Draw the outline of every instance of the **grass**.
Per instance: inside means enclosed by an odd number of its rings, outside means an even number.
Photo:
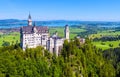
[[[70,39],[73,39],[76,35],[77,37],[77,33],[78,34],[81,32],[86,31],[84,29],[76,28],[70,28]],[[49,29],[50,33],[51,36],[56,30],[58,32],[58,36],[63,37],[64,37],[64,28],[62,27],[57,28],[59,27],[55,28],[51,28]]]
[[[63,36],[64,32],[64,28],[60,28],[62,27],[58,28],[49,28],[50,35],[51,35],[57,31],[58,32],[58,36],[63,37],[64,35]]]
[[[109,41],[103,42],[105,45],[100,44],[103,43],[101,41],[93,42],[92,41],[93,45],[94,45],[98,48],[100,48],[104,50],[107,49],[112,48],[108,45],[110,44],[114,44],[113,45],[112,49],[113,48],[119,47],[120,40],[116,41]],[[90,38],[93,38],[91,39],[95,38],[99,38],[103,36],[115,36],[120,35],[120,31],[115,32],[110,30],[106,30],[108,31],[102,31],[100,32],[99,30],[97,34],[94,34],[90,35]]]
[[[97,38],[95,37],[99,38],[103,36],[115,36],[120,35],[120,31],[114,32],[109,30],[107,31],[97,32],[99,33],[95,34],[90,35],[90,38]]]
[[[19,44],[20,40],[20,34],[17,32],[11,32],[13,33],[5,34],[0,34],[0,45],[1,47],[4,41],[10,42],[11,45],[12,43],[15,44],[17,40]]]
[[[96,42],[92,42],[92,44],[98,48],[100,48],[104,50],[106,49],[119,47],[120,41],[120,40],[116,41],[110,41],[102,42],[106,45],[102,45],[101,43],[103,43],[100,41]],[[109,44],[113,44],[113,47],[110,47]]]

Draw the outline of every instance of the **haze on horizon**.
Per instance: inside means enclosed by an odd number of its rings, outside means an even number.
[[[120,0],[0,0],[0,19],[27,19],[29,12],[31,13],[33,21],[34,20],[73,20],[90,21],[120,21]]]

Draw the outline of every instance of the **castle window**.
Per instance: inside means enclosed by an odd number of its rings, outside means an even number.
[[[45,40],[45,38],[42,38],[42,40]]]

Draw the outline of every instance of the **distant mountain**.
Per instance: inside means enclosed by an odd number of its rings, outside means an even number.
[[[78,21],[72,20],[74,21],[70,20],[52,20],[48,21],[35,21],[37,26],[65,26],[67,24],[71,26],[86,25],[94,26],[98,25],[103,26],[107,26],[107,27],[115,25],[118,26],[120,26],[120,22],[110,22],[106,21],[108,22],[104,21]],[[14,28],[23,26],[27,26],[27,20],[12,19],[7,19],[3,20],[0,20],[0,28]],[[34,24],[34,21],[33,22]]]
[[[8,23],[19,22],[21,20],[15,19],[6,19],[4,20],[0,20],[0,23]]]

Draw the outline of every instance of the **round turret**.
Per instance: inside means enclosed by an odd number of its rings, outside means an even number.
[[[64,33],[65,35],[64,34],[65,39],[69,40],[69,26],[67,24],[65,27]]]

